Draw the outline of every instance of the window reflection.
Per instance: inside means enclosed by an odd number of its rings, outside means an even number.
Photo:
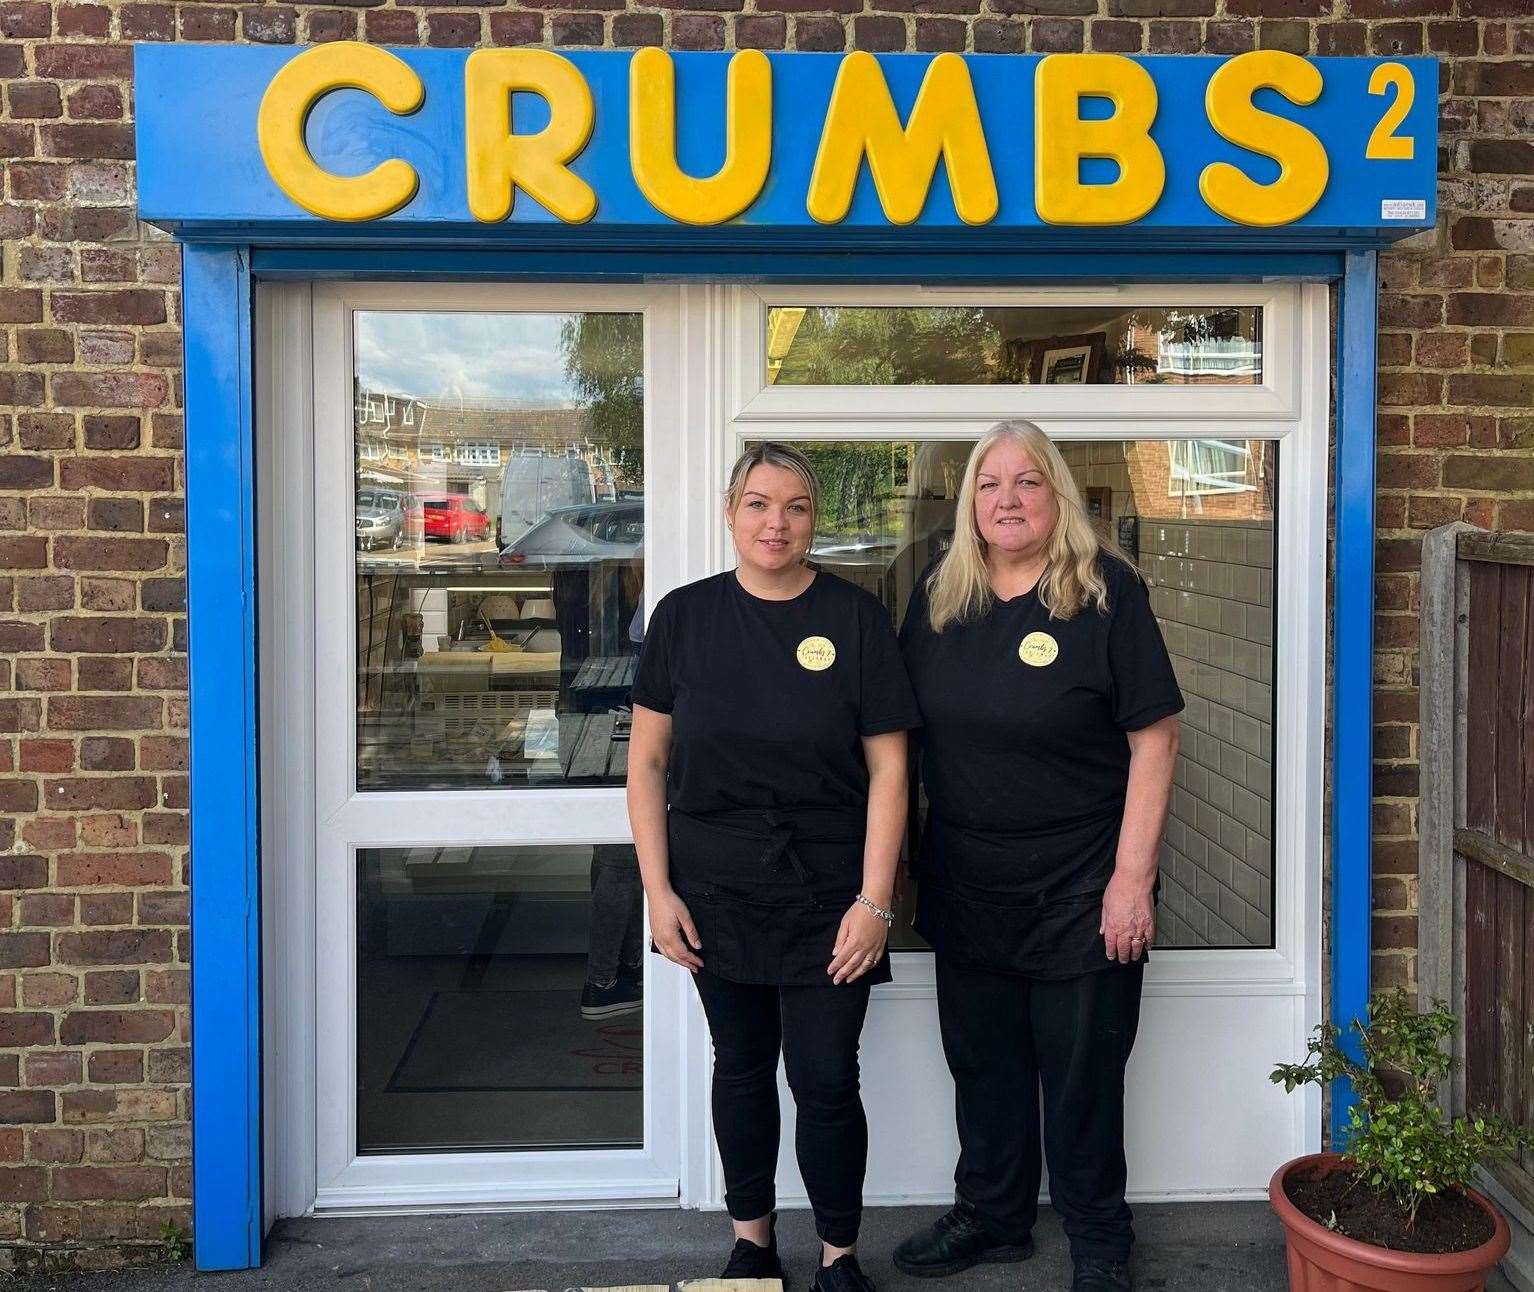
[[[1039,307],[896,307],[774,306],[767,311],[767,382],[780,385],[1031,384],[1109,384],[1254,385],[1262,382],[1262,309],[1257,306],[1126,307],[1112,304]]]
[[[1186,699],[1182,744],[1162,852],[1158,944],[1181,947],[1261,947],[1273,945],[1273,678],[1277,444],[1268,440],[1060,442],[1090,516],[1134,557],[1151,582],[1151,598]],[[811,560],[879,596],[899,624],[918,576],[951,540],[957,494],[970,442],[801,443],[817,470],[823,492]],[[921,947],[910,926],[916,896],[907,882],[892,946]]]
[[[642,315],[599,313],[470,314],[362,311],[355,314],[354,407],[358,745],[359,789],[436,789],[620,783],[625,779],[629,722],[627,703],[641,624],[644,513]]]

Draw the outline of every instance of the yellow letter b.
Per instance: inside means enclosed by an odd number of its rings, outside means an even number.
[[[1040,218],[1048,224],[1086,226],[1128,224],[1148,214],[1158,202],[1165,184],[1165,165],[1161,152],[1148,133],[1158,110],[1157,90],[1148,72],[1130,59],[1115,54],[1058,54],[1045,57],[1037,68],[1035,92],[1035,208]],[[1110,183],[1084,184],[1079,177],[1082,157],[1109,158],[1117,163],[1120,174]],[[1102,120],[1083,120],[1079,112],[1082,97],[1104,98],[1113,105],[1112,115]]]

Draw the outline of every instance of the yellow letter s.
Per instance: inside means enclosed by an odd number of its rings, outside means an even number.
[[[1201,173],[1199,187],[1205,203],[1220,216],[1248,226],[1274,226],[1292,223],[1307,214],[1321,198],[1329,180],[1329,161],[1321,141],[1305,127],[1256,107],[1251,99],[1258,89],[1270,88],[1302,107],[1314,103],[1324,89],[1320,69],[1302,57],[1278,49],[1243,53],[1216,69],[1206,89],[1206,112],[1211,125],[1227,141],[1276,160],[1281,175],[1269,185],[1258,184],[1231,163],[1213,162]]]

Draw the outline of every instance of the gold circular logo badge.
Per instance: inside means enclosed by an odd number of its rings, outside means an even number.
[[[826,670],[834,663],[836,656],[836,647],[827,637],[815,635],[806,638],[798,644],[796,655],[798,663],[807,670],[817,672]]]
[[[1059,651],[1058,643],[1050,634],[1040,631],[1034,631],[1023,638],[1018,649],[1019,658],[1026,664],[1037,667],[1043,667],[1050,664],[1057,658]]]

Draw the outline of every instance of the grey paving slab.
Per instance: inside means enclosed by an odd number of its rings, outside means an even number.
[[[265,1264],[257,1271],[201,1275],[187,1264],[117,1272],[0,1280],[0,1292],[155,1292],[340,1289],[358,1292],[511,1292],[674,1282],[716,1274],[728,1247],[728,1222],[721,1214],[676,1210],[631,1210],[310,1219],[281,1222],[269,1237]],[[1134,1270],[1140,1292],[1284,1292],[1286,1286],[1281,1233],[1265,1203],[1150,1204],[1136,1208],[1137,1246]],[[1068,1292],[1071,1270],[1065,1238],[1053,1214],[1042,1216],[1036,1232],[1037,1254],[1025,1264],[980,1267],[945,1280],[909,1279],[895,1271],[888,1256],[900,1239],[941,1212],[939,1208],[877,1208],[866,1213],[860,1259],[881,1292]],[[808,1212],[785,1211],[778,1227],[792,1292],[807,1292],[818,1248]]]

